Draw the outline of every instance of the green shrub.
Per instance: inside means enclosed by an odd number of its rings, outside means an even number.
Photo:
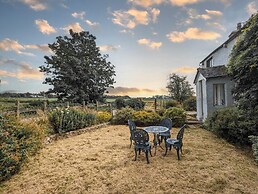
[[[116,108],[118,109],[122,109],[122,108],[126,107],[126,100],[125,102],[124,98],[120,97],[116,99],[114,103]]]
[[[90,126],[96,123],[96,116],[95,114],[79,110],[66,108],[67,109],[56,109],[52,111],[49,115],[49,119],[51,126],[52,126],[55,133],[61,133],[79,129]]]
[[[29,155],[35,154],[42,145],[44,133],[38,126],[33,123],[27,124],[21,123],[17,120],[13,118],[7,117],[0,117],[0,175],[0,182],[7,179],[11,176],[19,171],[23,163]]]
[[[137,111],[133,113],[132,119],[138,127],[139,126],[145,126],[156,125],[161,122],[161,117],[156,113],[152,111]]]
[[[168,109],[172,107],[180,107],[181,106],[179,102],[175,100],[168,100],[170,101],[166,101],[165,106],[166,109]]]
[[[183,102],[183,108],[188,111],[196,111],[196,98],[197,97],[193,96]]]
[[[132,117],[132,116],[135,111],[131,108],[127,107],[126,108],[122,108],[122,109],[117,111],[113,117],[112,122],[111,120],[112,124],[127,124],[128,120],[133,118]]]
[[[239,114],[239,110],[235,107],[231,107],[227,108],[219,109],[213,112],[207,119],[205,123],[206,128],[209,130],[213,131],[214,133],[230,142],[243,145],[249,145],[250,143],[248,136],[253,135],[257,135],[257,131],[253,128],[253,123],[244,117]]]
[[[172,121],[174,127],[181,127],[186,121],[186,113],[184,109],[175,107],[170,107],[172,108],[167,109],[164,114],[165,119],[166,118],[170,118]]]
[[[110,112],[103,111],[105,112],[101,111],[97,113],[97,121],[98,123],[102,123],[109,122],[112,118],[112,116]]]
[[[145,104],[146,103],[142,101],[137,99],[128,99],[130,100],[126,101],[126,105],[129,106],[129,107],[134,109],[135,110],[140,110],[144,109]]]
[[[252,142],[252,146],[253,154],[255,158],[255,160],[258,164],[258,136],[249,136],[250,141]]]

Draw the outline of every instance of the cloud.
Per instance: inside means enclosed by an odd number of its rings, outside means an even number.
[[[170,41],[175,42],[182,42],[188,39],[203,40],[214,40],[220,37],[221,37],[221,35],[215,32],[211,31],[204,31],[198,28],[189,28],[184,32],[182,32],[174,31],[169,34],[167,34],[167,38],[168,37]]]
[[[151,11],[153,24],[154,23],[156,23],[158,15],[160,14],[160,10],[155,8],[154,7]]]
[[[45,10],[47,9],[47,5],[45,3],[44,4],[42,0],[18,0],[21,2],[26,5],[27,5],[32,9],[36,11],[40,11]]]
[[[191,20],[192,19],[200,19],[209,20],[209,19],[221,17],[224,14],[220,11],[214,10],[209,10],[207,9],[205,10],[206,14],[198,14],[196,10],[194,9],[190,9],[188,10],[188,14]]]
[[[155,9],[152,9],[147,11],[143,11],[135,9],[130,9],[127,11],[118,10],[113,12],[112,14],[114,17],[112,20],[113,23],[127,28],[132,29],[141,24],[142,25],[148,25],[150,21],[156,22],[158,16],[160,12],[159,10],[154,8]]]
[[[179,7],[184,6],[190,4],[194,4],[202,1],[204,0],[170,0],[170,2],[171,4],[177,6],[181,6]]]
[[[196,67],[184,66],[182,67],[180,67],[175,70],[176,73],[180,73],[187,74],[196,73]]]
[[[231,1],[233,0],[219,0],[226,6],[230,6],[231,5]]]
[[[246,9],[249,15],[251,15],[257,13],[258,9],[258,2],[252,1],[254,2],[250,2],[247,6]]]
[[[148,89],[137,88],[121,87],[117,87],[113,88],[108,88],[107,90],[110,96],[111,95],[121,95],[138,96],[149,96],[158,95],[156,94],[162,95],[167,94],[167,90],[163,89],[156,90]]]
[[[42,80],[43,76],[43,73],[40,72],[38,68],[35,68],[31,67],[31,65],[25,62],[18,62],[13,59],[8,59],[0,58],[0,65],[3,66],[8,66],[12,65],[16,66],[16,71],[12,72],[7,71],[3,70],[0,70],[0,76],[7,77],[12,77],[17,78],[21,80],[28,79],[38,80]]]
[[[45,52],[52,52],[52,51],[47,44],[41,45],[36,45],[38,44],[34,45],[25,45],[24,47],[28,49],[34,49],[39,50]]]
[[[217,22],[208,22],[207,24],[210,26],[220,30],[226,31],[226,28],[224,26]]]
[[[101,45],[103,46],[99,46],[100,51],[104,52],[111,51],[117,51],[120,47],[120,45],[116,46],[110,45]]]
[[[77,22],[72,24],[71,24],[63,28],[63,30],[67,31],[68,33],[71,28],[73,31],[78,33],[79,32],[84,31],[84,29],[79,25],[81,24]]]
[[[78,18],[83,20],[84,18],[85,12],[84,11],[82,12],[75,12],[71,14],[74,18]]]
[[[38,27],[40,32],[44,34],[47,34],[48,35],[52,33],[56,33],[56,31],[54,27],[50,26],[47,20],[39,19],[34,21],[36,22],[35,23]]]
[[[95,27],[99,25],[99,23],[90,21],[91,20],[85,20],[85,23],[91,27]]]
[[[128,0],[128,2],[133,3],[131,4],[141,6],[146,8],[154,5],[158,5],[166,1],[164,0]]]
[[[8,85],[9,84],[8,81],[4,80],[0,80],[1,85]],[[0,71],[1,72],[1,69]],[[2,73],[0,73],[0,74],[1,74]]]
[[[19,41],[8,39],[10,38],[6,38],[6,39],[0,41],[0,50],[8,52],[6,51],[13,51],[17,53],[17,54],[21,54],[30,56],[34,56],[34,54],[26,52],[21,51],[26,49],[25,48],[25,47],[18,42]]]
[[[162,42],[155,42],[148,39],[142,38],[144,39],[140,39],[136,42],[138,42],[138,44],[143,45],[145,45],[152,49],[157,49],[162,46]]]

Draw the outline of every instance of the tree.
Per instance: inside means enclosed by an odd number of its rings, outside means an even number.
[[[192,89],[190,84],[189,83],[186,79],[186,76],[180,76],[174,73],[173,73],[169,75],[169,80],[167,86],[168,91],[170,95],[173,100],[177,100],[178,102],[182,103],[193,95],[193,89]]]
[[[247,22],[243,28],[240,36],[238,40],[232,50],[228,66],[228,72],[232,79],[235,83],[233,90],[233,94],[234,98],[238,104],[240,109],[247,113],[249,112],[249,115],[255,114],[255,110],[257,116],[258,110],[258,50],[258,14],[251,17]]]
[[[53,88],[49,89],[48,93],[53,93],[57,94],[58,98],[62,99],[66,98],[78,102],[86,101],[86,103],[90,102],[94,102],[103,98],[103,95],[107,88],[111,86],[115,82],[114,79],[115,74],[114,67],[110,62],[107,62],[108,55],[102,56],[98,47],[96,46],[95,37],[86,31],[76,33],[70,30],[70,37],[64,36],[58,36],[53,44],[49,44],[49,48],[53,51],[53,55],[44,57],[46,61],[44,65],[40,66],[40,71],[45,73],[46,77],[43,83],[48,84],[53,86]]]

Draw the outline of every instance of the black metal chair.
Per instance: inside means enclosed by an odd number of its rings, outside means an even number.
[[[169,128],[169,130],[165,132],[160,133],[158,134],[158,138],[159,146],[162,142],[164,138],[165,142],[167,139],[171,137],[172,121],[170,118],[166,118],[162,120],[160,124],[160,126],[163,126]]]
[[[147,132],[146,131],[137,129],[137,130],[134,131],[133,138],[134,142],[135,158],[135,162],[137,159],[137,152],[139,152],[139,155],[141,151],[145,152],[147,163],[149,163],[149,161],[148,154],[149,152],[152,157],[151,150],[151,145],[149,141],[149,136]]]
[[[170,147],[170,151],[172,147],[176,149],[177,153],[178,160],[180,160],[180,151],[182,155],[183,140],[184,130],[186,126],[186,124],[184,124],[180,129],[177,135],[176,139],[170,138],[167,139],[165,143],[166,147],[166,150],[164,156],[168,155],[167,154],[168,147]]]
[[[130,149],[132,144],[133,138],[133,134],[136,129],[136,125],[135,125],[134,121],[130,120],[128,120],[128,124],[130,131]]]

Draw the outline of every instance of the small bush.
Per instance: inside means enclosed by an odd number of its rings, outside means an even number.
[[[110,112],[105,112],[107,111],[103,112],[98,112],[97,115],[97,121],[98,123],[102,123],[109,122],[112,118],[112,116]]]
[[[249,136],[250,141],[252,142],[252,146],[253,154],[255,158],[255,160],[258,164],[258,136]]]
[[[122,109],[122,108],[126,107],[126,100],[125,102],[124,98],[120,97],[116,99],[114,103],[115,103],[115,107],[118,109]]]
[[[0,117],[0,175],[0,182],[7,179],[11,176],[19,171],[23,163],[29,155],[35,154],[42,145],[44,133],[38,126],[33,123],[29,124],[21,123],[17,120],[13,118],[7,117]]]
[[[230,142],[242,145],[250,145],[250,140],[249,142],[248,136],[253,135],[257,135],[257,131],[253,128],[253,123],[245,118],[239,114],[239,110],[235,107],[231,107],[227,108],[219,109],[213,112],[208,118],[205,123],[206,128],[209,130],[213,131],[214,133]]]
[[[164,114],[165,119],[166,118],[170,118],[172,121],[174,127],[181,127],[186,121],[186,113],[184,109],[175,107],[170,107],[172,108],[167,109]]]
[[[130,100],[126,101],[126,105],[135,110],[140,110],[144,109],[145,103],[143,101],[136,99],[128,99]]]
[[[132,119],[138,127],[139,126],[145,126],[156,125],[161,121],[161,117],[156,113],[152,111],[137,111],[133,113]]]
[[[49,119],[51,126],[52,126],[55,133],[61,133],[79,129],[86,127],[91,126],[96,123],[96,115],[92,113],[89,113],[84,111],[73,109],[65,108],[67,109],[56,109],[52,111],[49,115]]]
[[[183,102],[183,108],[188,111],[196,111],[196,98],[197,97],[193,96]]]
[[[122,108],[122,109],[117,111],[114,116],[111,122],[113,123],[111,124],[127,124],[128,120],[133,118],[132,117],[132,116],[135,111],[131,108],[127,107],[126,108]]]
[[[168,109],[172,107],[180,107],[181,106],[179,102],[175,100],[168,100],[170,101],[166,101],[165,106],[166,109]]]

